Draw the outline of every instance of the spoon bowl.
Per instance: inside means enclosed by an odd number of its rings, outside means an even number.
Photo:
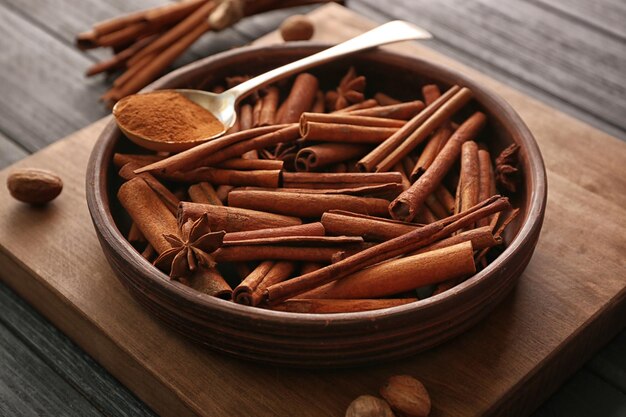
[[[244,82],[220,94],[211,93],[206,91],[189,89],[182,89],[170,90],[181,94],[210,112],[223,124],[224,130],[212,136],[191,141],[178,142],[172,141],[158,141],[129,130],[119,122],[118,116],[123,106],[119,104],[132,99],[132,95],[121,100],[113,107],[113,114],[121,131],[132,141],[140,146],[151,150],[160,151],[179,152],[193,147],[199,144],[221,136],[235,123],[237,117],[235,107],[238,101],[244,98],[257,89],[280,79],[349,54],[382,45],[401,41],[417,39],[427,39],[433,37],[430,33],[407,22],[401,21],[392,21],[332,47],[269,71]]]
[[[157,92],[170,91],[178,93],[210,112],[217,118],[224,127],[224,129],[212,136],[193,140],[183,141],[170,141],[154,140],[134,132],[120,122],[118,116],[126,100],[132,99],[132,96],[125,97],[116,103],[112,110],[113,116],[116,118],[117,124],[123,134],[133,142],[142,147],[151,150],[161,152],[180,152],[191,148],[199,144],[223,135],[235,123],[236,119],[235,103],[237,98],[231,90],[218,94],[202,90],[188,89],[170,89],[168,90],[160,90]],[[144,94],[154,94],[155,92],[141,93]]]

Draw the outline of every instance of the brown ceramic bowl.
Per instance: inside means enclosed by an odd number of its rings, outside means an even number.
[[[378,50],[352,56],[312,71],[328,86],[335,84],[350,64],[367,76],[369,92],[382,91],[401,99],[416,97],[424,83],[435,82],[444,87],[457,84],[471,88],[475,95],[474,109],[479,108],[488,114],[489,126],[484,136],[495,153],[514,142],[520,144],[523,185],[513,200],[514,205],[521,208],[521,214],[508,230],[505,239],[508,247],[489,266],[468,280],[449,291],[411,304],[374,311],[324,315],[277,312],[244,306],[201,294],[177,282],[171,281],[142,257],[126,240],[122,232],[128,225],[128,219],[115,197],[119,183],[111,161],[113,153],[128,146],[113,120],[106,126],[92,153],[87,173],[87,197],[89,209],[103,250],[113,270],[139,303],[173,329],[206,346],[238,357],[282,365],[304,367],[340,367],[366,364],[403,357],[435,346],[465,331],[487,315],[513,287],[530,260],[540,233],[546,202],[546,174],[539,150],[529,130],[512,108],[497,95],[458,73],[418,58]],[[297,43],[266,47],[247,47],[219,54],[188,65],[156,81],[147,89],[182,88],[200,88],[219,82],[227,75],[259,73],[318,51],[326,46],[307,43]]]

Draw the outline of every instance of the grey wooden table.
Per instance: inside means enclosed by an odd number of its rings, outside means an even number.
[[[422,25],[436,36],[428,45],[595,126],[626,141],[626,2],[622,0],[530,0],[526,1],[404,0],[385,2],[378,0],[348,0],[348,7],[377,21],[401,18]],[[102,54],[96,51],[80,52],[73,47],[73,36],[94,22],[136,9],[162,4],[164,0],[0,0],[0,169],[107,114],[107,110],[97,100],[109,85],[104,78],[84,79],[82,73]],[[154,416],[152,411],[6,286],[0,282],[0,416]],[[626,416],[626,331],[623,331],[578,372],[536,412],[534,416]],[[216,52],[246,43],[275,28],[287,14],[309,11],[310,7],[253,17],[231,29],[203,37],[175,66]]]

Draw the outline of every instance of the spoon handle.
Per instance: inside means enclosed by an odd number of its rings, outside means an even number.
[[[382,45],[402,41],[416,39],[427,39],[432,37],[430,33],[407,22],[397,20],[387,23],[353,38],[317,53],[269,71],[242,83],[223,93],[234,96],[237,101],[256,89],[272,82],[320,64],[328,62],[342,56],[355,52]]]

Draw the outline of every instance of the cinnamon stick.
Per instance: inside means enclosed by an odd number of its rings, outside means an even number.
[[[395,183],[390,183],[386,184],[378,184],[368,185],[360,187],[334,188],[325,189],[321,188],[273,188],[251,187],[245,187],[237,188],[237,190],[270,191],[285,193],[325,194],[338,194],[359,196],[368,197],[375,197],[390,200],[398,196],[403,190],[401,184]]]
[[[144,166],[164,159],[164,157],[159,155],[151,154],[131,154],[115,153],[113,156],[113,162],[116,167],[119,168],[131,162],[143,167]]]
[[[332,113],[350,113],[354,112],[358,110],[363,110],[373,108],[378,106],[378,102],[374,99],[369,99],[363,101],[359,103],[355,103],[351,105],[335,111]],[[397,108],[396,111],[397,113]]]
[[[493,234],[489,226],[486,226],[464,231],[424,247],[410,254],[417,254],[443,248],[469,241],[472,243],[473,250],[476,251],[496,246],[502,243],[502,238]]]
[[[461,152],[460,185],[460,210],[463,211],[470,207],[474,206],[479,200],[480,177],[478,156],[478,148],[476,142],[470,140],[462,144]]]
[[[235,289],[233,293],[233,300],[239,304],[256,306],[262,301],[265,288],[270,285],[283,281],[289,277],[295,270],[295,266],[294,262],[284,261],[264,261],[259,264]]]
[[[119,175],[126,180],[130,180],[138,176],[144,179],[145,181],[159,197],[167,207],[170,212],[175,215],[176,214],[178,205],[180,200],[167,188],[149,173],[135,174],[133,171],[139,167],[135,162],[129,162],[120,169]]]
[[[467,141],[475,137],[478,132],[482,129],[486,122],[486,116],[482,113],[476,112],[460,126],[449,140],[428,169],[411,187],[410,189],[405,191],[392,202],[389,209],[391,216],[395,219],[409,221],[413,219],[428,195],[433,193],[442,180],[459,156],[462,144]]]
[[[397,237],[417,229],[422,226],[412,223],[402,222],[340,210],[332,210],[324,213],[321,218],[321,222],[327,234],[333,235],[361,236],[365,241],[383,242]]]
[[[227,233],[224,235],[223,242],[244,241],[252,239],[258,239],[293,236],[325,236],[325,230],[321,222],[318,222],[299,225],[264,229],[262,229]]]
[[[269,307],[270,309],[280,311],[297,313],[316,314],[348,313],[352,312],[367,311],[389,308],[406,304],[417,301],[417,298],[401,298],[379,299],[309,299],[299,298],[297,299],[291,299]]]
[[[212,255],[217,262],[245,262],[249,261],[282,260],[316,262],[330,263],[338,252],[342,252],[348,250],[355,252],[359,250],[359,246],[352,245],[348,247],[318,247],[314,246],[308,247],[277,245],[249,245],[247,246],[239,246],[223,247],[212,253]]]
[[[218,151],[231,145],[270,133],[276,131],[285,127],[287,125],[276,125],[244,130],[215,139],[196,146],[188,150],[179,153],[141,168],[137,172],[159,171],[163,173],[169,173],[181,170],[189,170],[201,166],[206,158]]]
[[[239,123],[240,121],[240,130],[245,131],[251,129],[253,126],[253,110],[251,104],[243,104],[240,108]]]
[[[308,73],[300,73],[295,79],[289,95],[281,105],[277,112],[276,119],[278,123],[294,123],[299,121],[301,114],[307,111],[311,108],[315,101],[318,90],[318,81],[316,77]]]
[[[198,267],[189,278],[189,286],[199,292],[204,294],[226,300],[231,300],[233,291],[229,284],[227,283],[217,269],[213,268],[208,268]]]
[[[262,126],[273,125],[275,122],[276,113],[278,106],[280,95],[280,90],[276,87],[268,87],[265,95],[262,99],[262,105],[259,117],[259,125]]]
[[[124,183],[120,188],[117,195],[118,199],[129,215],[153,248],[160,254],[166,250],[171,249],[171,244],[162,236],[165,234],[179,235],[179,231],[176,218],[144,179],[140,177],[136,177]]]
[[[481,201],[496,193],[495,175],[494,172],[489,151],[483,148],[479,148],[478,152],[479,186],[478,199]],[[485,226],[489,224],[489,219],[481,219],[477,226]]]
[[[296,155],[295,162],[295,167],[297,171],[311,171],[337,163],[357,158],[367,153],[370,148],[364,145],[341,143],[324,143],[300,149]]]
[[[245,171],[229,169],[222,169],[205,167],[203,168],[197,168],[191,171],[177,172],[166,174],[156,172],[157,177],[179,182],[199,182],[206,181],[218,185],[248,186],[271,187],[278,187],[280,178],[281,170],[263,170]]]
[[[297,277],[285,282],[271,286],[267,290],[267,298],[270,303],[276,303],[295,296],[332,281],[336,280],[372,265],[418,249],[443,238],[483,217],[510,207],[508,199],[494,196],[488,200],[484,201],[467,211],[441,220],[364,250],[335,263],[308,274]]]
[[[338,299],[379,298],[412,290],[421,287],[461,277],[476,272],[471,241],[419,254],[384,262],[348,275],[343,278],[302,294],[302,298],[323,298]]]
[[[288,188],[342,188],[351,187],[356,185],[361,186],[377,184],[401,183],[401,176],[398,172],[382,173],[306,173],[302,172],[296,173],[284,172],[282,176],[283,187]]]
[[[384,93],[380,92],[374,94],[374,99],[382,106],[392,105],[399,104],[402,102]]]
[[[300,133],[305,141],[314,141],[335,142],[365,144],[376,144],[380,143],[396,132],[398,129],[394,127],[383,127],[355,125],[326,123],[312,122],[307,122],[300,125]]]
[[[235,232],[298,225],[302,223],[300,219],[281,215],[227,206],[218,206],[207,204],[202,204],[187,202],[181,202],[179,206],[178,215],[179,219],[184,223],[188,218],[197,219],[205,213],[208,213],[210,229],[215,231],[224,230],[227,232]]]
[[[353,115],[373,117],[397,119],[402,120],[409,120],[424,109],[424,103],[419,100],[408,102],[384,106],[379,106],[355,110],[344,109],[344,112],[348,112]]]
[[[284,193],[267,191],[231,191],[228,201],[230,206],[258,210],[303,218],[320,217],[325,211],[336,209],[380,216],[387,215],[388,200],[373,198],[357,197],[348,195],[330,194]]]
[[[443,95],[434,102],[415,115],[402,127],[385,141],[378,146],[371,152],[359,161],[357,165],[360,171],[365,172],[375,171],[378,164],[383,160],[420,126],[424,123],[441,107],[462,89],[458,86],[453,86]]]
[[[206,182],[200,182],[189,187],[188,192],[190,198],[192,202],[198,203],[202,203],[222,206],[223,205],[216,192],[212,185]]]
[[[209,15],[215,8],[217,4],[213,1],[209,1],[195,10],[187,17],[163,34],[155,41],[143,49],[131,59],[130,63],[135,62],[146,56],[164,49],[183,37],[187,33],[207,19]]]
[[[366,126],[375,127],[393,127],[398,128],[403,126],[406,122],[402,120],[386,118],[362,116],[351,114],[353,113],[329,113],[312,113],[304,112],[300,118],[300,124],[301,134],[306,131],[305,124],[312,122],[321,123],[340,124]]]
[[[389,170],[394,164],[400,160],[419,145],[431,133],[445,122],[471,99],[472,95],[471,91],[467,88],[463,88],[442,105],[411,133],[380,161],[376,166],[376,172],[383,172]]]
[[[450,123],[445,123],[437,129],[427,143],[410,173],[411,180],[414,181],[421,176],[432,163],[432,162],[452,135],[453,131],[449,124]]]
[[[261,170],[279,170],[283,169],[284,162],[279,160],[246,159],[243,159],[243,154],[241,158],[235,158],[224,161],[216,164],[216,168],[248,171]]]

